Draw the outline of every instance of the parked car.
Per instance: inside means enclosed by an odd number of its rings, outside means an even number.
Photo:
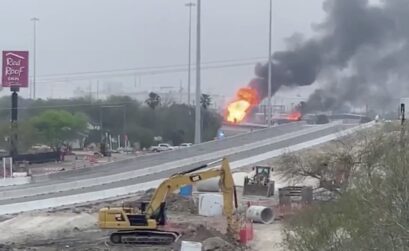
[[[124,147],[126,148],[122,147],[120,147],[117,149],[117,153],[133,153],[134,151],[135,150],[131,147]]]
[[[169,144],[165,143],[160,143],[162,144],[158,144],[158,146],[152,146],[150,150],[153,152],[161,152],[166,151],[173,150],[176,148],[174,147]]]

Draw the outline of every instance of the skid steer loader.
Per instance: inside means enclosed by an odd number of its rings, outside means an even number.
[[[249,177],[245,177],[244,181],[243,194],[244,196],[248,195],[261,196],[270,197],[274,195],[274,182],[271,175],[274,168],[267,166],[255,166]]]

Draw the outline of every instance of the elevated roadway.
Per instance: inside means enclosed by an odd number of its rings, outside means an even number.
[[[255,131],[251,133],[238,135],[219,141],[208,142],[188,148],[146,156],[138,157],[93,168],[73,170],[71,171],[37,177],[33,183],[16,187],[6,187],[0,188],[0,214],[4,214],[60,206],[67,206],[77,203],[121,196],[141,190],[156,186],[160,181],[174,173],[190,169],[204,163],[227,156],[231,162],[235,163],[234,167],[240,167],[244,165],[263,160],[262,158],[255,159],[254,156],[262,156],[266,159],[272,157],[293,146],[315,141],[321,138],[329,139],[341,131],[349,129],[353,125],[344,125],[338,122],[325,125],[308,125],[301,123],[287,124],[271,128]]]

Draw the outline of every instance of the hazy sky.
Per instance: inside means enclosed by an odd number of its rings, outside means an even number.
[[[52,96],[58,97],[70,95],[76,86],[90,87],[95,91],[97,81],[114,84],[123,81],[122,86],[132,92],[143,90],[156,90],[162,86],[174,86],[178,89],[180,85],[186,90],[188,74],[184,72],[137,76],[129,75],[124,77],[114,76],[95,76],[91,79],[81,80],[66,79],[69,73],[103,71],[155,66],[187,64],[188,24],[188,8],[184,6],[187,0],[33,0],[0,0],[1,13],[0,18],[0,50],[33,50],[33,25],[30,18],[34,16],[39,18],[37,29],[37,63],[38,87],[37,91],[42,98]],[[202,0],[202,62],[230,60],[240,60],[247,63],[257,60],[251,58],[267,57],[268,41],[268,0]],[[323,19],[322,0],[274,0],[273,35],[273,49],[285,48],[284,39],[296,32],[311,35],[311,25]],[[202,92],[231,96],[236,88],[246,85],[253,76],[253,64],[238,67],[202,70]],[[65,78],[52,83],[43,83],[44,75],[59,74]],[[193,13],[193,35],[195,35],[196,13],[194,8]],[[193,37],[193,62],[195,62],[195,41]],[[193,71],[192,80],[192,88],[195,83],[195,76]],[[2,90],[0,95],[8,94],[9,90]],[[21,95],[28,95],[28,91],[23,91]],[[234,64],[238,62],[228,62],[222,64]]]

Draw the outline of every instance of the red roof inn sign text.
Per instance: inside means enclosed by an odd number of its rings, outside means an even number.
[[[3,51],[2,58],[2,87],[28,87],[28,83],[29,77],[28,78],[29,55],[28,51]]]

